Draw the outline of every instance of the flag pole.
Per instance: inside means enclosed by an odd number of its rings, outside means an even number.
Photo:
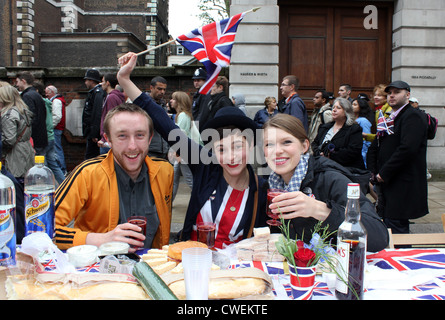
[[[154,47],[151,47],[143,51],[136,54],[138,56],[148,53],[150,51],[152,51],[158,49],[167,45],[175,42],[177,40],[173,39],[172,39],[167,42],[166,42]]]
[[[166,42],[154,47],[151,47],[143,51],[136,54],[138,56],[148,53],[150,51],[152,51],[158,49],[167,45],[175,42],[177,40],[173,39],[172,39],[167,42]],[[256,7],[244,12],[246,13],[255,12],[261,8],[262,7]]]

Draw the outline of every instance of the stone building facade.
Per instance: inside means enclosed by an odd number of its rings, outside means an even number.
[[[231,16],[258,6],[262,8],[256,12],[248,14],[239,26],[233,51],[230,72],[230,93],[245,93],[249,115],[253,116],[258,109],[263,107],[265,96],[279,96],[279,85],[283,76],[294,73],[301,79],[299,93],[308,107],[312,109],[312,98],[316,90],[323,88],[337,95],[338,87],[342,82],[351,81],[353,88],[353,98],[360,92],[371,93],[373,86],[379,83],[388,83],[393,80],[403,80],[410,83],[412,96],[418,99],[422,108],[439,119],[439,125],[435,140],[428,141],[428,168],[440,170],[445,169],[444,153],[445,149],[445,0],[429,0],[420,2],[412,0],[364,1],[330,1],[318,0],[309,2],[298,0],[231,0]]]

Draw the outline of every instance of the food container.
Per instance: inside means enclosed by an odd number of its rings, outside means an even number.
[[[128,243],[115,241],[113,242],[109,242],[101,245],[99,249],[100,249],[100,255],[106,256],[107,255],[123,254],[127,254],[130,247]]]
[[[89,266],[97,262],[98,260],[99,250],[96,246],[90,245],[79,245],[81,246],[76,246],[68,249],[67,252],[70,263],[77,267],[77,268]]]

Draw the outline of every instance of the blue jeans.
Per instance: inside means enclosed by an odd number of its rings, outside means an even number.
[[[62,147],[62,138],[63,132],[62,130],[54,129],[54,137],[55,145],[54,145],[57,158],[59,162],[60,167],[63,173],[64,173],[68,170],[66,170],[66,166],[63,148]]]
[[[64,181],[65,177],[59,165],[56,154],[55,150],[54,145],[55,140],[48,140],[48,145],[44,148],[35,148],[36,152],[36,155],[41,155],[45,156],[45,165],[47,165],[52,171],[58,184],[60,184]]]

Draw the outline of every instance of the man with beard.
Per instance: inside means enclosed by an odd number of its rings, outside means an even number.
[[[116,107],[107,113],[104,123],[104,135],[111,148],[109,153],[85,161],[73,170],[66,182],[57,189],[55,197],[56,229],[55,241],[59,248],[66,249],[74,246],[88,244],[98,246],[111,241],[127,242],[131,247],[129,251],[135,251],[134,247],[159,248],[168,243],[170,235],[171,213],[171,198],[173,183],[173,167],[165,160],[156,161],[147,156],[153,133],[153,124],[151,118],[139,107],[133,104],[125,103]],[[133,215],[143,216],[147,219],[146,234],[141,234],[141,227],[126,222]],[[74,228],[69,226],[74,219]]]

